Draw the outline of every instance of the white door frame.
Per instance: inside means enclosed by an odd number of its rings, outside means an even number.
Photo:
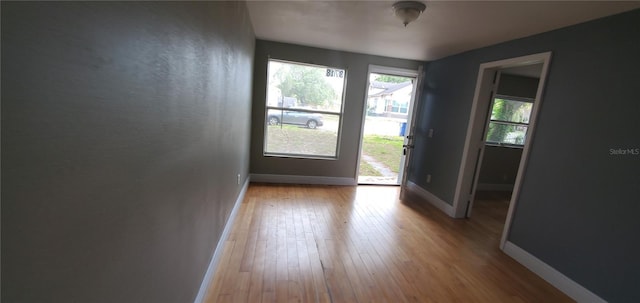
[[[370,85],[370,74],[373,73],[414,78],[413,88],[408,110],[407,125],[405,131],[405,135],[412,132],[413,113],[416,109],[415,105],[418,87],[417,88],[419,72],[420,71],[416,70],[376,65],[369,64],[368,68],[365,91],[363,111],[362,112],[362,119],[358,150],[357,164],[354,172],[356,183],[358,179],[360,166],[365,124],[366,116],[367,112],[368,92]],[[398,175],[400,180],[403,180],[403,175],[407,173],[404,171],[405,163],[401,161],[401,167]],[[408,155],[404,157],[404,161],[408,161]],[[407,137],[405,136],[404,144],[407,144]]]
[[[546,82],[551,56],[551,51],[519,57],[480,64],[465,142],[453,203],[454,217],[459,218],[465,217],[470,197],[469,193],[473,182],[473,171],[476,167],[477,155],[473,152],[479,149],[479,144],[483,144],[483,125],[488,108],[493,85],[493,77],[498,70],[506,68],[536,64],[542,64],[542,69],[536,95],[536,101],[533,105],[528,130],[523,149],[505,224],[501,239],[500,248],[504,247],[511,225],[513,213],[518,199],[523,176],[527,166],[528,157],[537,121],[537,117],[542,101],[542,96]]]

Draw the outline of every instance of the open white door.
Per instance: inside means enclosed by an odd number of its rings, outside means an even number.
[[[416,97],[420,89],[418,76],[422,69],[415,70],[369,65],[367,92],[363,114],[359,153],[356,175],[359,184],[388,185],[401,185],[406,182],[407,152],[413,147],[412,136]]]
[[[411,158],[414,147],[414,141],[416,114],[419,109],[418,103],[422,94],[424,74],[423,66],[420,66],[418,70],[418,74],[416,78],[415,88],[413,93],[410,110],[410,113],[407,125],[408,132],[406,133],[403,148],[404,148],[403,152],[404,156],[400,178],[401,178],[400,185],[400,192],[399,197],[401,200],[405,198],[409,169],[411,162]]]
[[[495,97],[497,93],[499,83],[500,81],[501,73],[498,69],[495,73],[493,77],[493,82],[490,94],[489,106],[486,111],[484,126],[478,147],[477,148],[477,153],[476,166],[473,173],[473,181],[472,185],[470,189],[469,198],[469,202],[467,205],[466,213],[466,217],[470,217],[473,207],[475,200],[475,196],[477,189],[480,177],[480,173],[482,166],[484,155],[485,148],[486,144],[485,143],[490,120],[491,116],[491,111]]]

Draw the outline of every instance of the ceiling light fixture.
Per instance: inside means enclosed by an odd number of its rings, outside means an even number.
[[[423,3],[415,1],[399,1],[392,5],[393,10],[396,16],[402,20],[405,27],[411,22],[416,20],[420,15],[426,8],[426,5]]]

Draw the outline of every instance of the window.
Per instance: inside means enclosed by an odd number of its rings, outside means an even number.
[[[406,101],[402,102],[402,101],[393,100],[392,103],[391,113],[392,112],[406,114],[408,111],[408,102]]]
[[[272,156],[315,158],[337,158],[338,146],[343,107],[343,99],[346,73],[344,69],[274,60],[269,60],[268,66],[267,97],[266,101],[264,154]]]
[[[487,135],[486,142],[490,144],[524,145],[527,133],[529,121],[534,100],[518,98],[516,98],[499,96],[494,99],[492,107],[490,120]]]

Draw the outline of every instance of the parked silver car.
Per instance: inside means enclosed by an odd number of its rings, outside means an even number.
[[[268,118],[267,120],[269,125],[287,124],[298,125],[303,125],[311,129],[315,129],[315,128],[323,125],[323,117],[321,114],[315,113],[304,112],[292,110],[281,110],[269,109],[268,112]]]

